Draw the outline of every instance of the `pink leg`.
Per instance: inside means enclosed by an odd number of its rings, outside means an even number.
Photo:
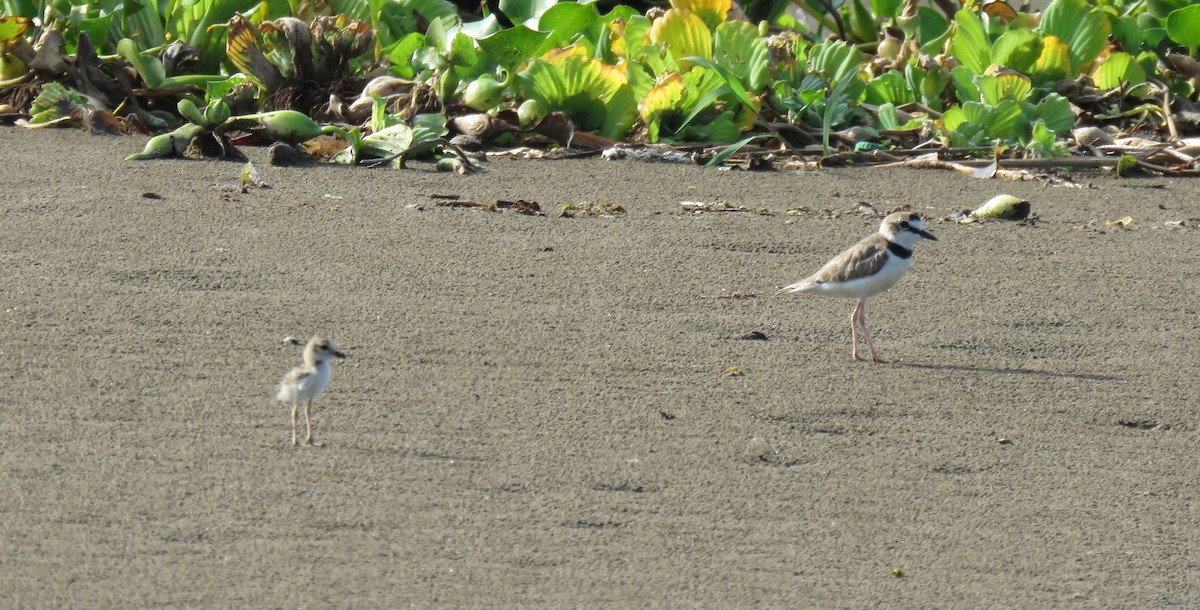
[[[859,313],[859,320],[861,324],[863,332],[866,338],[867,343],[873,362],[886,362],[878,356],[874,347],[873,344],[870,332],[867,326],[865,312],[865,301],[860,303],[862,309]]]
[[[319,446],[321,445],[313,439],[311,417],[310,417],[311,400],[306,403],[305,412],[307,431],[306,445]]]
[[[297,446],[297,417],[298,403],[293,400],[292,419],[292,442],[293,446]]]
[[[862,300],[859,300],[851,316],[852,338],[852,359],[856,361],[865,360],[859,355],[858,344],[858,338],[857,334],[858,322],[864,303]]]

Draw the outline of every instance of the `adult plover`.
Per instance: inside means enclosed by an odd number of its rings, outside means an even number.
[[[894,286],[910,268],[914,245],[923,239],[936,240],[935,236],[924,230],[924,221],[917,212],[896,212],[884,218],[878,232],[865,238],[830,261],[814,274],[798,282],[780,289],[777,294],[796,292],[815,292],[831,296],[857,298],[858,302],[851,316],[853,349],[852,356],[854,360],[866,360],[860,356],[858,346],[858,324],[865,336],[872,360],[876,362],[882,361],[876,352],[866,323],[865,304],[867,298],[883,292]]]
[[[297,446],[297,411],[300,402],[305,402],[304,414],[307,428],[307,436],[305,444],[319,446],[313,439],[310,411],[312,400],[322,393],[330,381],[331,375],[330,358],[346,359],[346,355],[338,350],[336,343],[332,340],[317,336],[308,341],[303,353],[303,364],[291,370],[281,380],[276,398],[281,401],[288,402],[292,404],[292,444]]]

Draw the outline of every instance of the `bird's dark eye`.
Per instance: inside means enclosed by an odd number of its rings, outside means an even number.
[[[910,228],[910,224],[906,221],[902,221],[899,225],[902,229],[906,229]]]

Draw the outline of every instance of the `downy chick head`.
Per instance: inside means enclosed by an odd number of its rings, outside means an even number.
[[[330,360],[332,358],[345,359],[346,355],[339,350],[334,340],[319,336],[316,336],[311,339],[306,346],[304,354],[304,358],[307,363],[311,365]]]

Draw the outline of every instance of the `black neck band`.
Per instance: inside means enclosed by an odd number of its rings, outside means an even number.
[[[888,250],[893,254],[902,259],[909,259],[912,255],[912,250],[907,249],[895,242],[888,240]]]

